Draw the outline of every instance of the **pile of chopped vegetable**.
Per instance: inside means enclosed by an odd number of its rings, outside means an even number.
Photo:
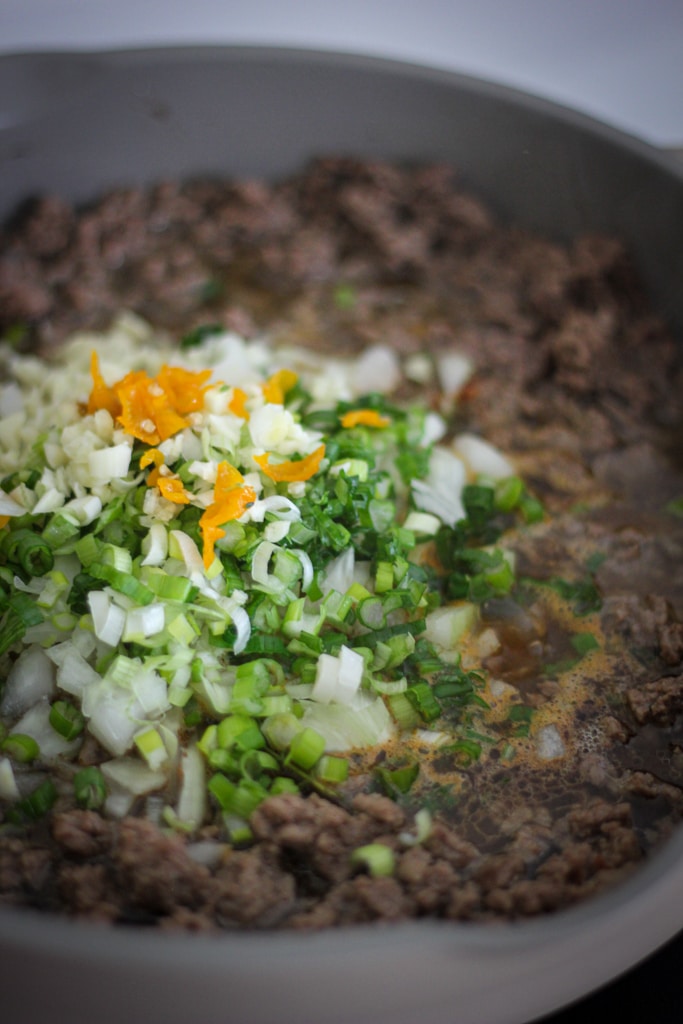
[[[196,331],[180,348],[164,344],[137,320],[125,316],[107,336],[81,335],[64,347],[54,365],[3,351],[6,383],[0,388],[0,644],[5,682],[0,701],[0,796],[10,821],[33,820],[68,791],[74,802],[121,818],[141,799],[159,793],[165,825],[190,833],[212,820],[233,840],[248,837],[249,815],[269,794],[314,789],[330,794],[348,778],[351,752],[386,744],[417,731],[442,730],[465,751],[466,703],[479,700],[480,678],[460,666],[460,643],[478,625],[480,603],[511,591],[515,559],[497,542],[506,521],[535,519],[540,511],[506,457],[476,436],[450,434],[444,409],[394,404],[388,396],[405,369],[388,349],[369,350],[358,362],[324,359],[306,351],[282,351],[217,330]],[[443,366],[443,376],[466,383],[467,364]],[[443,724],[444,701],[464,708]],[[403,789],[411,784],[398,770],[388,781]]]

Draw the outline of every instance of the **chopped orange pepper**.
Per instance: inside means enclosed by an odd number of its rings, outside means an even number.
[[[225,532],[221,527],[228,522],[239,518],[256,499],[256,493],[252,487],[243,484],[243,475],[227,461],[218,464],[214,493],[214,499],[202,515],[199,522],[203,541],[203,565],[208,569],[213,561],[215,541],[224,536]]]
[[[146,482],[148,487],[157,486],[163,497],[176,504],[186,504],[190,503],[190,497],[184,489],[182,482],[176,474],[161,475],[161,470],[164,465],[164,454],[156,448],[148,448],[142,455],[140,459],[140,468],[143,469],[152,464],[154,468],[149,472]]]
[[[87,405],[87,412],[92,413],[104,407],[117,419],[126,432],[148,444],[155,445],[171,436],[188,425],[186,415],[201,408],[205,393],[211,385],[208,382],[212,371],[190,371],[183,368],[163,366],[156,378],[151,378],[143,371],[132,371],[110,387],[104,381],[100,372],[97,354],[93,352],[91,359],[91,375],[93,379],[93,387]]]
[[[233,388],[233,396],[228,406],[229,411],[235,415],[243,419],[248,420],[249,416],[248,410],[246,409],[247,395],[245,391],[238,387]]]
[[[287,461],[273,465],[269,464],[269,453],[254,456],[255,460],[266,475],[275,482],[292,482],[305,481],[311,478],[318,470],[325,453],[325,445],[321,444],[314,452],[297,461]]]
[[[225,530],[221,528],[223,524],[239,518],[256,499],[256,494],[253,488],[245,485],[235,487],[221,503],[219,507],[210,506],[202,516],[199,523],[203,540],[203,561],[205,568],[209,568],[213,561],[215,541],[219,539],[225,535]]]
[[[115,387],[121,402],[121,412],[118,419],[126,432],[148,444],[155,446],[175,433],[187,426],[187,421],[172,408],[164,391],[156,382],[145,374],[134,373],[126,376]]]
[[[211,526],[221,525],[238,518],[243,514],[247,507],[257,499],[253,487],[238,485],[230,490],[227,495],[223,496],[217,506],[210,506],[199,521]]]
[[[1,517],[0,515],[0,529],[7,525],[7,524],[10,520],[10,517],[6,515],[2,515]]]
[[[203,562],[205,569],[209,569],[214,559],[214,548],[215,542],[225,535],[225,530],[220,527],[204,521],[203,516],[200,522],[200,526],[203,542]]]
[[[233,487],[244,482],[244,478],[240,471],[225,460],[218,464],[214,489],[214,500],[224,497]]]
[[[176,504],[188,504],[190,501],[190,497],[184,489],[182,482],[178,476],[163,476],[159,475],[156,481],[156,485],[163,496],[168,500]]]
[[[285,395],[297,384],[298,377],[296,373],[287,369],[281,369],[271,376],[262,386],[262,391],[266,402],[277,404],[284,404]]]
[[[148,448],[141,456],[139,465],[141,469],[153,463],[157,468],[164,464],[164,455],[156,448]]]
[[[209,369],[195,372],[178,367],[171,367],[164,365],[157,376],[157,383],[161,386],[168,397],[170,405],[179,413],[183,415],[196,411],[202,407],[205,393],[211,385],[207,384],[213,372]]]
[[[388,426],[391,421],[389,417],[383,416],[375,410],[369,409],[359,409],[349,411],[341,417],[341,425],[345,428],[351,428],[360,425],[378,428],[383,428]]]
[[[90,362],[90,368],[93,381],[93,387],[87,405],[87,413],[91,414],[100,409],[106,409],[115,418],[121,412],[121,405],[114,388],[107,385],[100,372],[98,354],[92,350]]]

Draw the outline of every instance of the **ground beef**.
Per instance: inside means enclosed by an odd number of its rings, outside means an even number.
[[[211,322],[252,338],[265,330],[276,343],[308,344],[350,354],[376,342],[392,344],[399,353],[461,351],[476,367],[455,412],[455,426],[479,432],[514,456],[529,487],[547,505],[551,519],[515,539],[518,572],[550,585],[559,577],[596,586],[603,604],[599,624],[615,668],[608,682],[596,676],[577,705],[571,731],[575,752],[566,765],[477,764],[458,772],[458,795],[450,801],[437,792],[431,833],[415,844],[415,805],[380,794],[370,771],[337,799],[287,794],[269,798],[252,815],[253,844],[231,850],[215,836],[172,836],[142,815],[115,820],[60,804],[49,825],[26,829],[6,821],[0,836],[0,899],[101,921],[132,922],[175,930],[314,928],[422,917],[483,921],[543,914],[575,903],[628,876],[683,818],[683,528],[666,504],[683,493],[678,437],[683,370],[675,340],[650,308],[629,255],[617,238],[586,235],[566,246],[499,223],[478,199],[462,191],[450,166],[407,167],[329,156],[280,183],[196,181],[115,190],[84,210],[51,196],[32,199],[0,233],[0,326],[21,346],[46,355],[75,329],[105,328],[123,307],[176,337]],[[557,678],[533,679],[560,641],[536,625],[530,600],[525,657],[511,644],[491,657],[488,670],[517,687],[526,705],[540,710],[559,693]],[[396,863],[391,877],[373,877],[351,854],[369,842],[389,846]],[[80,753],[80,764],[98,763],[100,748],[90,739]],[[405,382],[403,397],[424,396],[424,385]],[[452,793],[452,775],[440,790]]]
[[[57,891],[62,904],[71,915],[97,921],[112,923],[120,919],[120,898],[112,897],[112,886],[111,873],[106,863],[76,863],[66,862],[57,869]]]
[[[634,715],[639,723],[653,721],[662,724],[672,724],[677,717],[683,714],[683,689],[680,676],[659,678],[640,687],[631,688],[627,692],[627,700]]]
[[[216,891],[213,900],[213,915],[223,927],[250,926],[273,927],[291,913],[296,897],[295,877],[280,866],[277,847],[263,844],[252,851],[234,851],[228,854],[215,875]]]
[[[559,908],[580,899],[584,888],[608,874],[629,872],[643,854],[628,827],[629,805],[612,806],[601,801],[557,824],[549,857],[511,851],[485,855],[440,821],[424,844],[405,847],[394,829],[407,825],[404,814],[390,801],[378,795],[365,795],[350,812],[315,797],[287,795],[267,799],[254,815],[253,824],[261,842],[250,849],[226,851],[212,871],[192,858],[192,845],[181,838],[164,836],[151,822],[130,818],[97,826],[93,812],[72,811],[60,816],[54,827],[56,846],[51,856],[44,848],[30,847],[18,839],[0,839],[0,878],[5,900],[24,901],[41,893],[75,916],[113,922],[157,923],[166,927],[205,930],[244,928],[318,928],[333,925],[428,916],[465,920],[486,920],[501,914],[516,917]],[[350,858],[354,847],[382,841],[397,852],[394,877],[371,877]],[[570,838],[560,850],[558,843],[563,832]]]
[[[58,844],[68,853],[85,858],[91,858],[100,854],[111,845],[112,837],[112,825],[97,812],[74,810],[54,815],[52,823],[53,836]]]

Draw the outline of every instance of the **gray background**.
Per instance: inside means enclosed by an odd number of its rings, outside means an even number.
[[[683,0],[337,0],[0,0],[0,51],[160,45],[186,43],[236,43],[308,46],[392,57],[470,73],[536,93],[582,111],[653,143],[683,146]]]

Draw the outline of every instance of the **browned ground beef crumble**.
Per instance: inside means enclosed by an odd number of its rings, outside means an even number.
[[[46,354],[77,328],[103,328],[125,307],[178,337],[199,324],[219,323],[250,338],[266,330],[274,341],[314,345],[351,353],[373,342],[391,343],[401,352],[455,349],[472,356],[477,370],[458,411],[459,421],[511,454],[552,517],[517,537],[519,573],[542,579],[577,576],[589,551],[605,556],[594,577],[603,597],[601,622],[607,644],[625,651],[621,669],[574,713],[574,727],[600,739],[579,745],[571,764],[538,769],[489,765],[469,768],[456,807],[437,817],[433,833],[422,844],[408,848],[399,836],[413,825],[413,808],[351,784],[336,804],[317,795],[269,797],[253,814],[254,845],[203,863],[186,839],[165,833],[144,816],[115,821],[63,804],[29,835],[5,825],[0,836],[0,899],[78,916],[186,929],[319,927],[424,916],[456,920],[489,920],[545,913],[574,903],[626,877],[679,823],[683,807],[683,522],[661,510],[683,491],[680,438],[683,373],[674,339],[649,307],[627,254],[615,239],[585,236],[565,246],[499,225],[477,199],[461,192],[446,166],[408,168],[330,157],[280,184],[199,182],[114,191],[87,209],[75,209],[58,198],[42,198],[25,207],[0,235],[0,328],[27,327],[24,343]],[[378,840],[397,853],[393,877],[373,878],[351,864],[351,851]],[[552,678],[524,691],[526,703],[539,705],[553,695]],[[97,760],[98,751],[86,742],[79,759]]]

